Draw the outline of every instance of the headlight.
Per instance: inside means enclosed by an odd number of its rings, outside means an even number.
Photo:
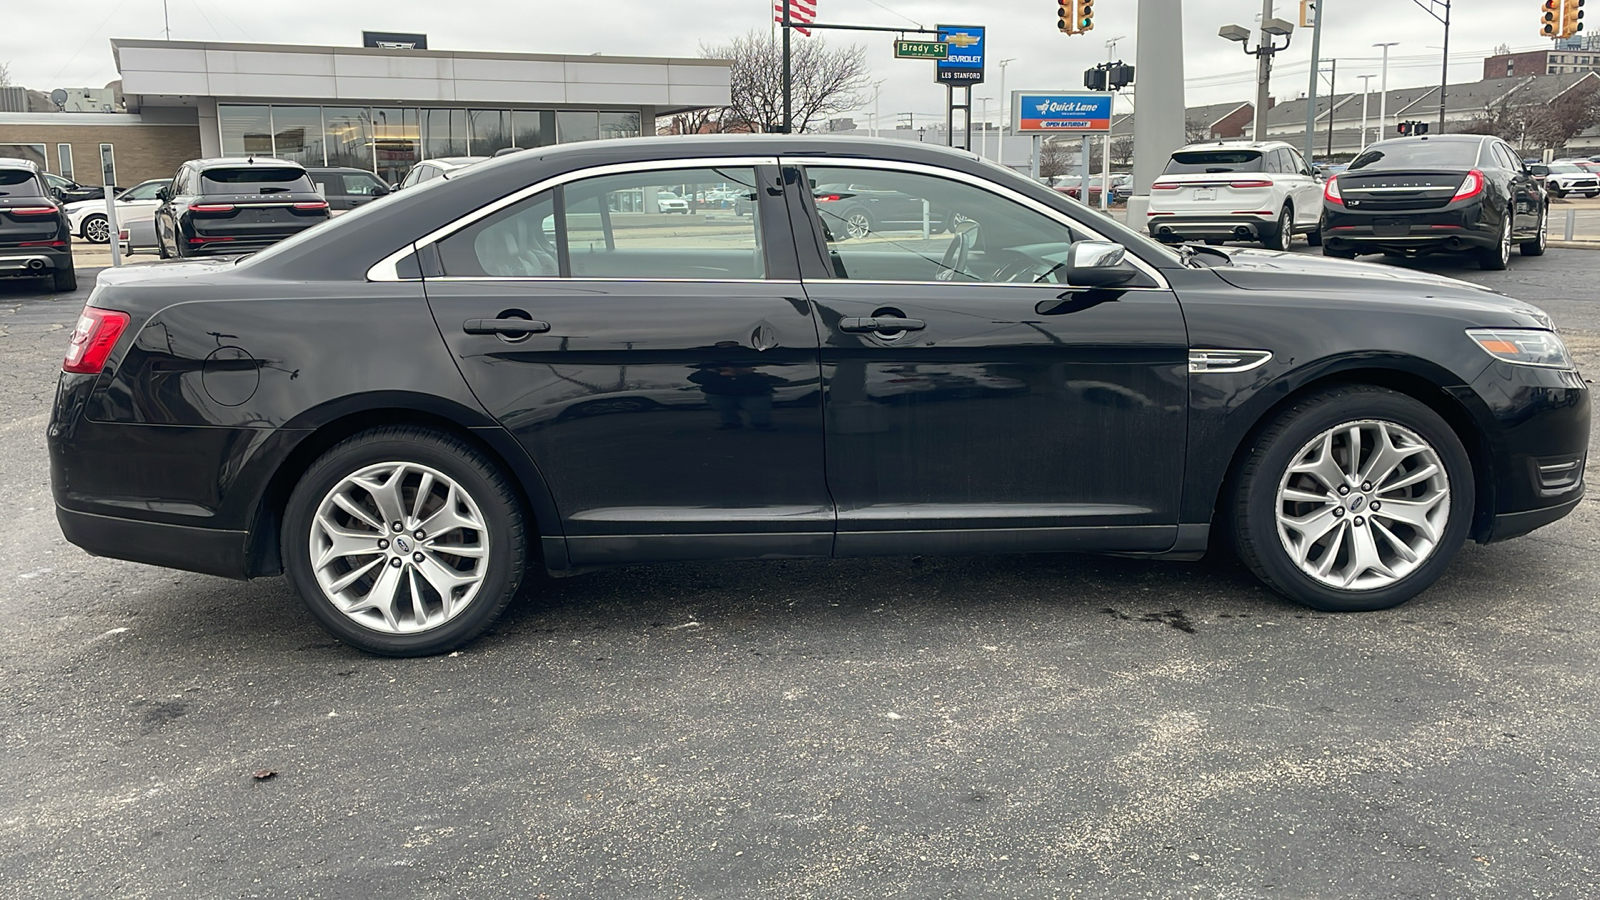
[[[1559,336],[1550,331],[1530,329],[1485,329],[1481,330],[1469,330],[1465,333],[1486,352],[1498,360],[1515,364],[1564,369],[1575,368],[1574,364]]]

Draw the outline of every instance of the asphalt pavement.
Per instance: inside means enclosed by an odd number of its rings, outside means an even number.
[[[490,634],[454,655],[414,660],[375,659],[330,641],[279,578],[242,583],[89,557],[60,538],[50,501],[43,429],[66,337],[94,279],[85,270],[80,293],[54,297],[0,284],[0,481],[6,503],[0,538],[0,677],[0,897],[923,898],[989,897],[1584,898],[1600,894],[1600,573],[1595,493],[1569,518],[1515,542],[1465,548],[1440,585],[1398,610],[1331,617],[1282,602],[1229,560],[1171,563],[1066,555],[752,563],[626,568],[534,584]],[[1444,259],[1403,263],[1490,285],[1551,311],[1588,372],[1600,371],[1600,252],[1557,250],[1494,274]]]

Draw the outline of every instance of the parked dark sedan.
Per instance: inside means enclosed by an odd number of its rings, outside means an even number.
[[[154,214],[159,255],[164,258],[253,252],[329,219],[329,203],[315,188],[305,168],[294,162],[265,158],[191,160],[181,165],[170,185],[157,192],[162,202]]]
[[[1371,145],[1355,158],[1346,171],[1325,181],[1322,228],[1324,255],[1353,259],[1358,253],[1384,253],[1409,256],[1440,252],[1471,252],[1483,269],[1506,269],[1515,243],[1524,256],[1540,256],[1545,252],[1548,229],[1548,208],[1545,193],[1531,170],[1504,141],[1489,135],[1441,135],[1384,140]]]
[[[1446,278],[1285,254],[1159,245],[1027,179],[965,154],[905,142],[755,136],[624,139],[510,155],[402,193],[245,259],[107,271],[71,339],[48,434],[57,516],[68,539],[94,553],[239,578],[286,574],[318,620],[341,640],[380,654],[441,652],[479,635],[510,601],[530,564],[563,576],[598,566],[680,560],[1086,550],[1192,560],[1227,533],[1252,571],[1286,596],[1324,610],[1371,610],[1402,603],[1435,582],[1464,541],[1512,538],[1566,515],[1582,498],[1589,393],[1546,315],[1531,305]],[[896,192],[958,214],[952,234],[924,237],[920,222],[857,241],[812,184]],[[756,216],[698,216],[664,229],[639,199],[670,185],[689,193],[735,185],[758,203]]]

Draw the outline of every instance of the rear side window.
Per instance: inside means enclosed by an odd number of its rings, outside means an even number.
[[[32,171],[20,169],[0,169],[0,196],[19,197],[33,197],[44,196],[37,179]]]
[[[1263,154],[1258,150],[1207,150],[1202,151],[1181,151],[1173,154],[1163,174],[1225,173],[1230,172],[1264,172]]]
[[[1418,139],[1378,143],[1369,147],[1352,161],[1349,170],[1409,168],[1469,168],[1477,164],[1479,149],[1478,142],[1448,141],[1443,142]]]
[[[245,166],[247,167],[207,169],[201,175],[201,193],[259,193],[309,192],[314,190],[306,171],[299,168]]]

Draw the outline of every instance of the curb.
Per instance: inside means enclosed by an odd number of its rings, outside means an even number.
[[[1600,250],[1600,240],[1574,240],[1570,241],[1564,240],[1547,239],[1547,246],[1552,248],[1590,250]]]

